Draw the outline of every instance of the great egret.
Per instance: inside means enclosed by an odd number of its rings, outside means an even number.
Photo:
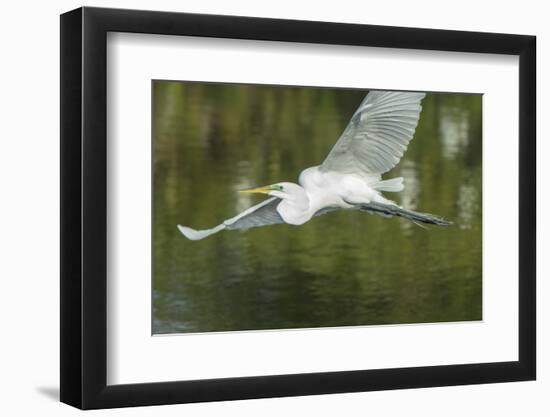
[[[263,193],[272,197],[210,229],[198,230],[178,225],[178,229],[190,240],[198,240],[223,230],[243,229],[276,224],[302,225],[316,216],[341,209],[366,211],[387,217],[398,216],[419,223],[447,226],[449,222],[437,216],[408,210],[385,198],[380,192],[398,192],[404,190],[403,177],[382,180],[380,176],[398,164],[414,134],[422,108],[421,103],[425,93],[378,91],[370,91],[361,103],[342,134],[322,164],[302,170],[297,183],[281,182],[263,187],[241,190],[245,193]]]

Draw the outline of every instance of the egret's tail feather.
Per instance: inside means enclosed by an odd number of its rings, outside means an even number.
[[[452,224],[452,222],[438,216],[427,213],[421,213],[406,209],[393,204],[373,203],[361,204],[360,210],[381,215],[385,217],[392,216],[402,217],[415,223],[431,224],[441,226],[448,226]]]
[[[379,181],[372,185],[372,189],[373,188],[378,191],[389,192],[401,192],[404,188],[403,177],[392,178],[394,179],[383,180]]]
[[[201,240],[226,228],[226,224],[221,224],[213,228],[204,230],[196,230],[185,226],[177,225],[178,229],[184,236],[190,240]]]

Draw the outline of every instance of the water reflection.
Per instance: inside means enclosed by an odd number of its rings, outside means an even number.
[[[301,169],[321,163],[366,92],[349,90],[218,85],[195,83],[155,82],[153,93],[154,206],[153,255],[153,333],[165,333],[473,320],[481,319],[481,96],[428,94],[415,137],[402,162],[386,177],[405,176],[405,191],[387,196],[410,208],[442,215],[456,222],[452,228],[426,230],[399,219],[386,219],[364,213],[339,212],[317,218],[301,227],[281,225],[245,231],[224,232],[194,243],[183,238],[175,227],[179,222],[198,228],[208,228],[262,200],[260,196],[242,195],[235,190],[286,180],[295,181]]]
[[[468,146],[469,135],[468,112],[462,109],[454,107],[442,106],[441,111],[440,127],[439,132],[443,147],[443,158],[450,160],[454,159],[458,156],[459,152]]]
[[[410,160],[405,157],[401,160],[399,174],[405,178],[404,182],[405,188],[402,192],[396,194],[397,198],[396,199],[399,204],[412,210],[417,210],[418,198],[421,184],[418,179],[418,171],[414,161]],[[399,223],[403,230],[410,230],[418,226],[411,222],[406,222],[404,221]]]
[[[464,184],[460,186],[458,199],[457,203],[459,207],[458,217],[458,225],[462,228],[467,228],[471,227],[474,217],[478,211],[479,208],[477,207],[479,200],[476,188],[472,185]]]

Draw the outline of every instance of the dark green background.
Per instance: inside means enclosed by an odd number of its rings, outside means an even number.
[[[405,191],[385,195],[408,208],[440,215],[455,222],[452,227],[424,229],[400,219],[389,219],[358,212],[340,212],[316,218],[301,227],[278,225],[244,231],[225,231],[200,241],[188,241],[176,229],[177,223],[200,229],[213,226],[262,200],[262,196],[238,194],[239,189],[285,181],[295,182],[302,169],[321,164],[367,91],[358,90],[305,88],[153,81],[153,168],[154,172],[153,209],[153,333],[195,332],[478,320],[482,319],[482,97],[478,95],[429,93],[423,102],[423,109],[415,136],[400,164],[383,178],[405,177]]]

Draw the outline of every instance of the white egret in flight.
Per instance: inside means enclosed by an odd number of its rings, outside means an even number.
[[[302,170],[297,183],[279,182],[271,185],[240,191],[246,193],[263,193],[271,197],[210,229],[199,230],[177,225],[182,234],[189,239],[198,240],[223,230],[245,229],[276,224],[302,225],[316,216],[341,209],[366,211],[388,217],[397,216],[418,223],[448,226],[450,222],[433,215],[408,210],[385,198],[380,192],[398,192],[404,190],[403,177],[382,180],[381,176],[398,164],[414,134],[422,108],[421,103],[425,93],[378,91],[370,91],[355,112],[346,128],[322,164]]]

